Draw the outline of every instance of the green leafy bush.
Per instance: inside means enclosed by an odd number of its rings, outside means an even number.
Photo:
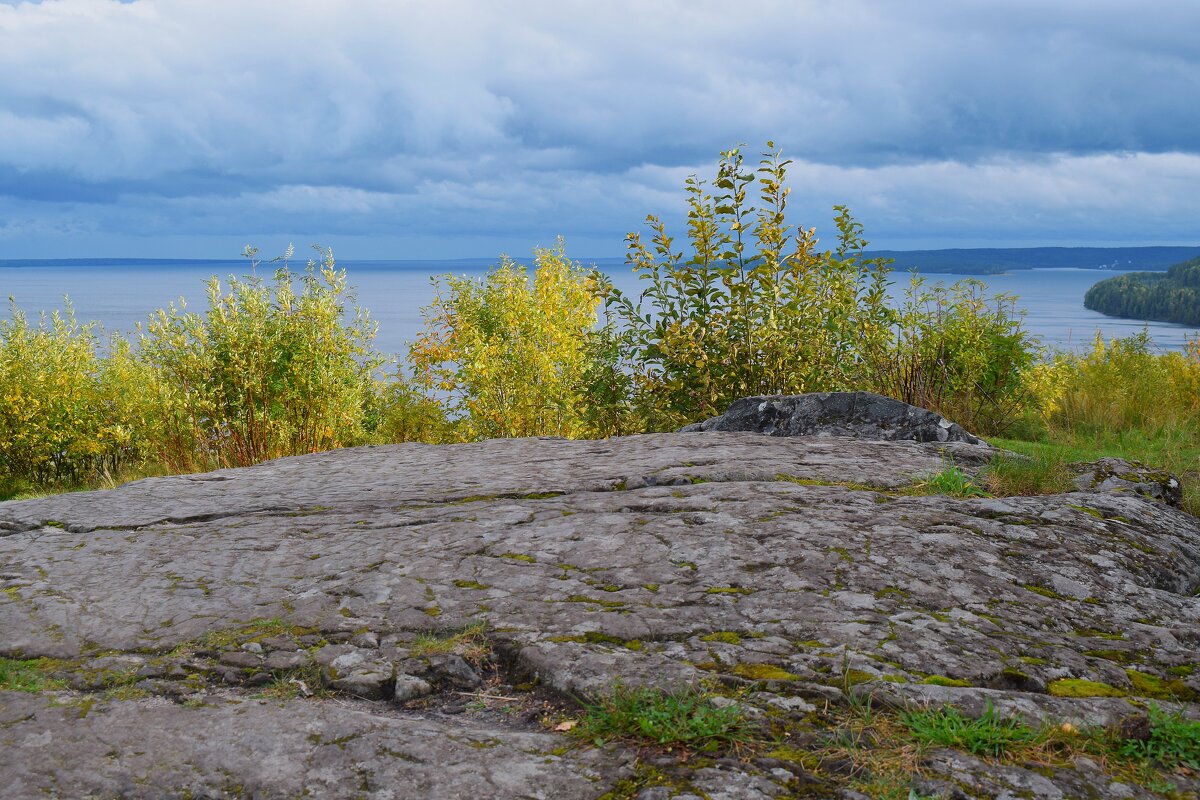
[[[1060,461],[1085,461],[1107,456],[1136,460],[1176,473],[1183,484],[1183,508],[1197,515],[1200,511],[1200,339],[1189,339],[1184,352],[1155,353],[1150,337],[1146,332],[1107,342],[1098,337],[1088,353],[1058,353],[1030,370],[1036,401],[1030,404],[1041,430],[1022,436],[1035,442],[1031,447],[1012,441],[1002,445],[1023,452],[1057,451]]]
[[[837,248],[820,252],[814,229],[796,228],[786,222],[788,165],[770,141],[756,171],[748,169],[738,148],[722,153],[712,187],[692,176],[686,181],[689,253],[678,248],[659,217],[646,218],[653,235],[648,246],[636,232],[627,236],[628,260],[647,285],[636,299],[608,287],[605,302],[617,322],[631,383],[631,406],[645,428],[663,430],[723,412],[736,399],[748,396],[868,388],[939,412],[972,429],[988,434],[1003,429],[1031,400],[1026,377],[1038,354],[1009,296],[986,297],[979,281],[927,288],[918,280],[909,286],[900,309],[887,304],[888,269],[886,260],[865,258],[863,228],[844,206],[836,206]],[[750,193],[757,193],[758,207],[751,206]]]
[[[1200,770],[1200,722],[1185,719],[1178,713],[1170,713],[1152,704],[1148,712],[1150,727],[1149,736],[1144,739],[1125,739],[1118,748],[1121,755],[1155,761],[1169,767],[1185,766],[1193,770]]]
[[[1083,355],[1060,353],[1051,362],[1052,377],[1040,399],[1048,422],[1056,427],[1083,432],[1182,425],[1200,426],[1200,343],[1192,341],[1186,352],[1153,353],[1153,343],[1146,331],[1134,335],[1106,342],[1098,336],[1091,351]]]
[[[986,296],[982,282],[967,279],[948,287],[940,285],[926,288],[921,278],[913,278],[896,318],[895,335],[882,347],[869,352],[871,388],[879,393],[937,412],[980,434],[1002,433],[1034,399],[1029,374],[1037,358],[1037,348],[1021,324],[1021,315],[1015,309],[1016,298],[1010,295]]]
[[[415,442],[444,443],[458,441],[460,436],[452,422],[448,420],[441,404],[421,392],[402,374],[397,374],[392,381],[380,386],[369,407],[367,426],[371,431],[371,441],[383,443]]]
[[[349,297],[345,271],[336,267],[331,251],[321,251],[321,261],[310,261],[304,274],[296,276],[285,263],[275,272],[272,285],[256,277],[230,279],[227,291],[215,277],[207,286],[209,309],[202,315],[172,306],[153,315],[139,338],[140,356],[152,371],[155,415],[146,433],[159,458],[174,470],[188,471],[216,466],[242,466],[285,455],[320,451],[363,441],[366,435],[367,409],[376,391],[375,372],[383,361],[371,346],[376,327],[360,308],[347,320]]]
[[[757,170],[748,169],[738,148],[722,153],[711,193],[695,176],[687,179],[689,254],[677,249],[660,217],[646,217],[653,234],[650,247],[635,232],[627,236],[628,259],[647,286],[636,300],[609,286],[605,300],[618,325],[633,377],[634,402],[649,429],[665,429],[723,412],[732,401],[743,396],[851,388],[861,379],[864,349],[882,346],[893,318],[885,302],[885,270],[882,261],[863,258],[862,228],[844,207],[838,207],[839,242],[836,251],[818,252],[814,230],[794,229],[785,220],[787,161],[770,142]],[[753,208],[747,196],[755,190],[762,205]]]

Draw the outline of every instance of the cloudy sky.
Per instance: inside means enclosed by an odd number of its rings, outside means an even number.
[[[623,237],[650,212],[678,218],[686,175],[710,175],[719,151],[743,142],[755,154],[772,138],[796,162],[791,173],[793,221],[828,232],[832,204],[850,204],[876,246],[890,248],[1105,244],[1196,244],[1200,237],[1200,3],[1156,0],[843,2],[662,0],[342,0],[49,0],[0,4],[0,258],[92,256],[235,257],[248,241],[270,251],[319,241],[350,258],[442,258],[520,254],[561,234],[575,257],[620,255]]]

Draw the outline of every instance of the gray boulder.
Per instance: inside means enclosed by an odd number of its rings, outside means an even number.
[[[1116,458],[1103,458],[1095,462],[1072,465],[1075,486],[1082,491],[1127,491],[1160,500],[1176,507],[1182,504],[1182,487],[1178,478],[1162,470],[1156,470],[1140,464]]]
[[[723,415],[680,428],[680,432],[712,431],[748,431],[778,436],[832,435],[872,440],[908,440],[922,442],[964,442],[972,444],[986,444],[983,440],[934,412],[870,392],[821,392],[804,394],[751,397],[736,400]]]

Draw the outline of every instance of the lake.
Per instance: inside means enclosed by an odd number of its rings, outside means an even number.
[[[245,274],[249,265],[236,262],[200,262],[183,265],[119,264],[56,266],[0,266],[0,299],[11,295],[28,315],[63,307],[63,295],[69,295],[79,321],[99,321],[107,331],[129,331],[153,311],[182,296],[187,299],[189,309],[201,311],[205,308],[204,282],[212,275]],[[1111,318],[1083,308],[1083,293],[1096,282],[1119,272],[1078,269],[1036,269],[989,276],[930,275],[927,280],[952,282],[969,276],[985,282],[990,291],[1017,294],[1027,328],[1049,346],[1077,350],[1089,347],[1098,330],[1107,338],[1130,335],[1143,329],[1143,322]],[[448,273],[482,276],[492,261],[484,259],[456,261],[340,261],[346,268],[359,302],[379,324],[378,349],[390,353],[402,353],[421,327],[420,309],[433,299],[430,275]],[[1162,350],[1183,350],[1186,336],[1200,336],[1200,330],[1178,325],[1151,322],[1146,325],[1156,346]],[[636,275],[619,259],[589,260],[610,276],[617,287],[631,294],[640,290]],[[909,282],[907,273],[895,273],[894,296]],[[273,268],[263,263],[256,273],[269,278]]]

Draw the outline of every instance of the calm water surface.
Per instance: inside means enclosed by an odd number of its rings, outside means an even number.
[[[203,311],[206,306],[204,283],[210,276],[247,273],[242,265],[226,263],[200,264],[183,266],[139,265],[0,267],[0,300],[10,295],[27,314],[62,308],[64,295],[69,296],[79,321],[98,320],[107,331],[129,331],[156,309],[184,296],[191,310]],[[1089,347],[1097,331],[1109,338],[1137,333],[1146,325],[1156,346],[1162,350],[1182,350],[1186,336],[1200,335],[1200,329],[1177,325],[1110,318],[1083,308],[1083,295],[1091,285],[1118,272],[1072,269],[1041,269],[979,278],[993,291],[1018,295],[1018,307],[1026,311],[1025,327],[1049,345],[1076,350]],[[431,274],[484,275],[489,262],[484,260],[465,261],[343,262],[360,303],[380,325],[377,345],[382,352],[402,353],[421,327],[420,309],[432,300]],[[613,279],[615,285],[628,293],[640,291],[637,278],[618,258],[594,262]],[[894,295],[907,285],[907,274],[895,274]],[[952,281],[971,276],[931,275],[929,281]],[[270,278],[271,269],[261,265],[257,273]]]

